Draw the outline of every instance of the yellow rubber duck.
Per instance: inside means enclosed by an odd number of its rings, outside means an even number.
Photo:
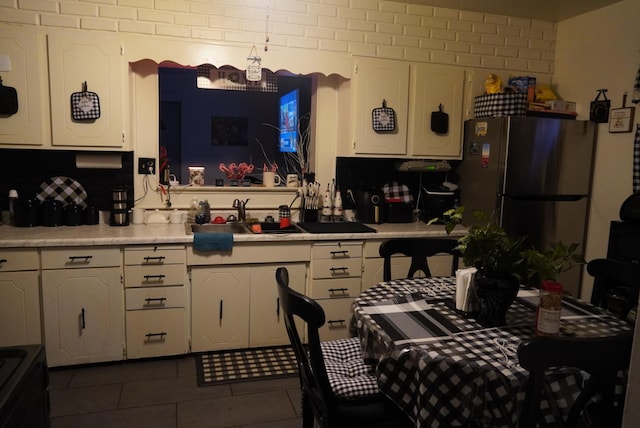
[[[491,73],[488,77],[485,82],[485,92],[488,94],[492,94],[499,93],[501,92],[502,84],[500,77],[495,74]]]

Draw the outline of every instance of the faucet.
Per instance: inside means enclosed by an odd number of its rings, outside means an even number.
[[[238,211],[238,222],[242,222],[246,221],[246,211],[245,207],[249,200],[249,198],[247,198],[247,199],[243,201],[238,199],[234,199],[232,207],[237,209]]]

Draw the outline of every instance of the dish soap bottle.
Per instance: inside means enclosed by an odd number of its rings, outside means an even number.
[[[194,223],[197,221],[195,220],[198,208],[198,203],[197,198],[194,197],[191,202],[190,205],[189,209],[187,213],[187,222],[190,223]]]

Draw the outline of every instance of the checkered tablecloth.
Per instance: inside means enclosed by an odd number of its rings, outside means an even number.
[[[468,315],[456,310],[453,303],[455,291],[455,277],[440,277],[397,280],[381,283],[365,291],[354,303],[354,321],[360,340],[365,361],[377,365],[378,383],[380,390],[398,404],[416,423],[416,427],[439,427],[464,426],[472,421],[476,426],[497,427],[516,427],[528,372],[520,367],[517,360],[517,348],[522,341],[534,336],[535,312],[538,296],[538,290],[522,288],[507,314],[507,327],[484,328]],[[577,299],[565,298],[563,302],[561,328],[562,334],[581,336],[604,336],[632,330],[629,324]],[[584,377],[578,370],[563,369],[555,372],[548,377],[547,393],[564,398],[570,404],[579,393]],[[543,417],[540,426],[553,426],[555,421],[566,416],[567,406],[557,405],[555,400],[543,400]]]

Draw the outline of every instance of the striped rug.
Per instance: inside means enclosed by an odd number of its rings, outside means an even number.
[[[234,382],[249,381],[297,376],[298,372],[295,355],[291,346],[278,346],[225,351],[196,354],[196,360],[197,381],[199,386],[208,386]]]

